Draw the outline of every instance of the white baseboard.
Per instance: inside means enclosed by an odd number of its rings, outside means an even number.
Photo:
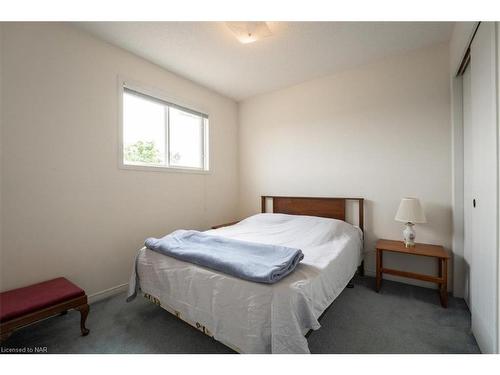
[[[112,296],[123,292],[127,290],[128,286],[128,283],[124,284],[122,284],[90,295],[88,297],[89,304],[91,304]]]

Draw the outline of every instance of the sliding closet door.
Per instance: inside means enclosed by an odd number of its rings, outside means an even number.
[[[496,32],[494,23],[481,23],[471,45],[471,65],[470,69],[472,134],[472,186],[473,202],[468,201],[469,208],[472,204],[472,253],[470,279],[470,301],[472,321],[472,330],[481,349],[484,353],[497,353],[497,300],[498,296],[497,275],[498,263],[497,254],[498,250],[497,237],[498,228],[497,211],[497,187],[498,163],[497,146],[498,140],[497,127],[496,56]]]
[[[464,167],[464,206],[464,288],[464,298],[470,309],[470,273],[472,260],[473,232],[473,222],[472,218],[473,212],[473,206],[471,203],[474,199],[472,186],[473,178],[473,169],[472,165],[473,161],[472,136],[471,92],[471,83],[470,64],[462,76],[463,102],[463,127],[464,153],[463,157]]]

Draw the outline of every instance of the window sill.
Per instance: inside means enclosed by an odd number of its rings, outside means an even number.
[[[192,168],[171,167],[159,166],[137,165],[120,163],[119,168],[126,170],[144,171],[151,172],[160,172],[177,173],[200,174],[211,174],[211,170],[208,170]]]

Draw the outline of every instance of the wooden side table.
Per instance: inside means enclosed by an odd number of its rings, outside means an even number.
[[[418,243],[413,247],[407,248],[402,241],[398,241],[381,239],[377,241],[376,248],[376,291],[379,292],[381,285],[382,277],[383,273],[430,282],[438,284],[441,305],[446,308],[448,304],[447,282],[448,274],[448,261],[450,257],[446,252],[442,246]],[[438,276],[434,276],[397,270],[383,267],[383,251],[436,258],[438,262]]]

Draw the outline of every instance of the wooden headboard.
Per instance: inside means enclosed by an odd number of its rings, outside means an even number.
[[[358,201],[359,211],[359,226],[362,231],[363,229],[364,219],[363,198],[348,198],[326,197],[296,197],[274,196],[261,196],[261,212],[266,213],[266,199],[270,198],[273,202],[272,206],[274,213],[278,213],[298,215],[305,215],[331,218],[345,221],[346,201]]]

